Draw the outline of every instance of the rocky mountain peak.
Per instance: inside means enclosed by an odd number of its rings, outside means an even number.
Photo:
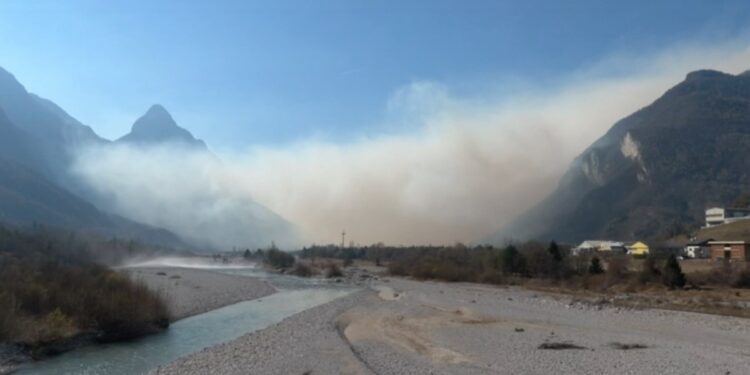
[[[143,144],[166,143],[179,143],[204,148],[206,147],[203,141],[195,138],[189,131],[179,126],[168,111],[161,104],[154,104],[148,109],[146,113],[137,119],[133,125],[130,133],[119,139],[118,142],[125,142]]]

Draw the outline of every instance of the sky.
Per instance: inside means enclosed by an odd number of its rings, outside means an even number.
[[[362,137],[413,130],[413,122],[400,120],[406,115],[388,104],[399,91],[418,81],[438,82],[452,94],[468,98],[512,96],[519,88],[543,88],[562,84],[565,79],[613,54],[651,54],[685,40],[711,42],[742,33],[750,19],[750,8],[746,1],[455,1],[229,1],[33,1],[4,0],[0,2],[0,65],[11,72],[31,91],[55,101],[80,121],[93,127],[101,135],[112,140],[126,133],[135,119],[154,103],[164,104],[178,122],[217,150],[238,150],[259,145],[280,145],[311,138],[347,143]]]
[[[575,158],[620,119],[649,104],[695,69],[711,68],[737,74],[750,68],[750,4],[745,1],[516,1],[250,1],[135,1],[125,2],[0,0],[0,63],[33,92],[50,99],[106,138],[113,139],[127,133],[132,123],[154,103],[164,104],[178,123],[209,144],[212,155],[163,145],[148,149],[120,145],[81,151],[70,170],[101,196],[117,197],[104,209],[223,248],[274,242],[289,248],[310,243],[338,243],[342,228],[355,243],[442,244],[481,242],[548,195]],[[294,235],[287,234],[275,214],[292,224]],[[248,234],[253,222],[263,222],[255,228],[257,236]]]

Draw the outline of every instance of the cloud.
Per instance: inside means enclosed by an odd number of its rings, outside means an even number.
[[[359,138],[347,143],[306,140],[275,148],[257,146],[244,153],[221,154],[222,161],[182,149],[164,148],[137,150],[122,148],[90,150],[80,156],[74,171],[101,193],[112,196],[116,213],[220,244],[238,243],[252,237],[266,240],[281,235],[272,224],[251,233],[243,233],[242,227],[253,227],[252,217],[239,213],[256,210],[260,216],[271,215],[252,202],[259,202],[298,226],[304,242],[336,243],[343,228],[351,240],[364,244],[382,241],[391,244],[435,244],[477,240],[492,233],[550,193],[572,160],[621,118],[650,103],[690,71],[706,67],[739,74],[750,66],[750,49],[741,41],[714,47],[682,45],[652,57],[615,55],[561,79],[554,87],[530,88],[493,98],[461,98],[451,94],[450,89],[437,82],[414,82],[396,91],[386,105],[390,122],[401,122],[403,131]]]

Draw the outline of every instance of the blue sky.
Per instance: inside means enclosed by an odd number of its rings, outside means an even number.
[[[708,42],[734,37],[746,31],[750,15],[748,1],[503,1],[317,1],[131,1],[126,2],[76,1],[25,1],[5,0],[0,2],[0,65],[15,74],[29,90],[54,101],[107,138],[120,137],[153,102],[165,105],[180,124],[216,148],[241,148],[259,144],[274,145],[312,137],[341,141],[392,130],[385,126],[387,101],[399,88],[414,82],[438,82],[457,96],[511,95],[518,86],[546,87],[613,54],[649,54],[686,41]]]

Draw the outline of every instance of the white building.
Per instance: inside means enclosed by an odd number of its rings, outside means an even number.
[[[726,208],[714,207],[706,210],[706,227],[712,227],[718,225],[725,224],[741,220],[750,219],[750,208]]]
[[[709,240],[700,241],[694,240],[688,243],[687,243],[684,249],[684,256],[688,258],[698,259],[703,258],[708,258],[710,255],[710,249]]]
[[[584,253],[603,252],[620,252],[624,253],[626,251],[624,242],[615,241],[599,240],[586,240],[571,250],[571,255],[579,255]]]

